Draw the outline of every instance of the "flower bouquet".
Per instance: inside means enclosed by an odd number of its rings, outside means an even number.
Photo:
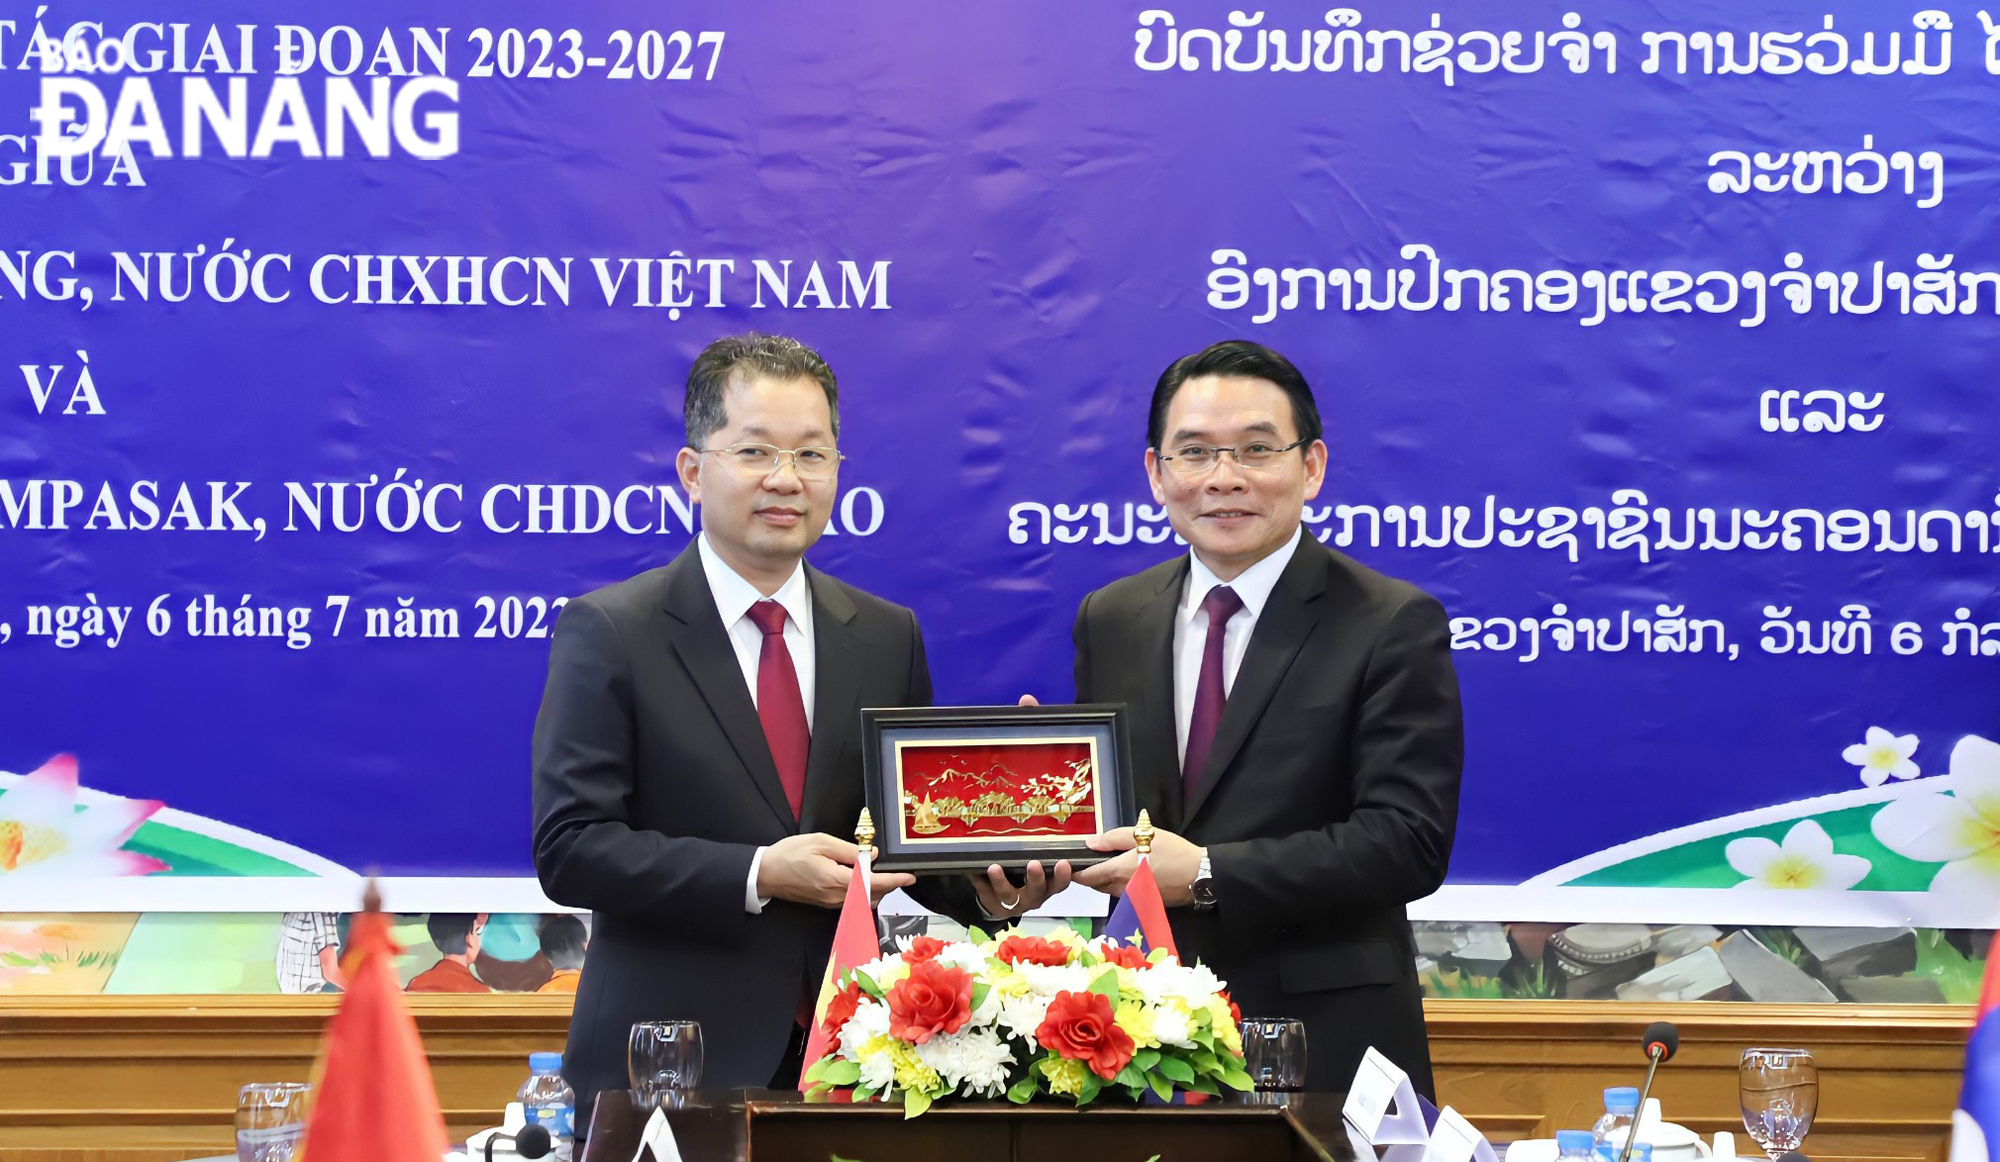
[[[907,1117],[916,1117],[938,1099],[954,1094],[1026,1102],[1044,1093],[1089,1105],[1107,1091],[1137,1100],[1149,1091],[1165,1101],[1177,1090],[1210,1094],[1252,1088],[1244,1067],[1238,1011],[1216,976],[1203,965],[1184,966],[1162,948],[1145,955],[1138,947],[1102,938],[1087,940],[1065,928],[1039,938],[1012,928],[993,938],[974,928],[966,941],[949,942],[925,935],[899,943],[902,950],[841,973],[822,1022],[832,1047],[805,1072],[809,1100],[901,1101]]]

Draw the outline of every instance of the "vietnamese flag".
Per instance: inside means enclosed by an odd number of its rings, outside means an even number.
[[[880,947],[870,890],[870,848],[863,846],[853,869],[846,897],[838,920],[831,951],[807,1033],[798,1090],[805,1093],[812,1088],[803,1074],[833,1047],[833,1039],[823,1028],[830,1003],[839,990],[835,984],[843,971],[857,968],[878,958]]]
[[[446,1133],[428,1063],[412,1016],[406,1007],[393,962],[398,949],[390,935],[389,917],[379,910],[379,897],[371,883],[362,912],[353,917],[343,970],[350,984],[325,1031],[314,1073],[311,1107],[304,1138],[293,1162],[311,1158],[316,1162],[437,1162],[447,1151]]]

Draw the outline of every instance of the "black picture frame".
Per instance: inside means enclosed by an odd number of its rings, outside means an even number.
[[[978,871],[996,863],[1015,872],[1038,859],[1046,869],[1067,858],[1075,870],[1112,858],[1084,845],[1089,835],[1136,823],[1127,710],[1123,704],[1075,704],[1055,706],[1005,706],[866,708],[861,711],[865,801],[875,825],[875,870],[918,872]],[[919,789],[906,785],[906,760],[914,764],[913,750],[945,750],[962,745],[989,750],[996,747],[1046,748],[1088,759],[1090,829],[1075,835],[1080,807],[1015,820],[1024,834],[923,834],[921,829],[952,830],[954,808],[946,808],[942,824],[935,813],[924,819],[927,802],[905,798]],[[1074,788],[1073,779],[1086,773],[1065,761],[1072,769],[1067,777],[1056,771],[1002,772],[994,782],[1013,774],[1024,780],[1020,788],[998,788],[1026,805],[1051,801],[1043,794],[1024,798],[1015,791],[1053,785]],[[974,820],[957,817],[958,830],[990,827],[995,816],[983,815]],[[1036,819],[1056,820],[1070,834],[1037,834]]]

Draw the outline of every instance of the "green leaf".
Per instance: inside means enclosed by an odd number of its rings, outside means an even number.
[[[1149,1075],[1147,1080],[1155,1095],[1163,1101],[1171,1101],[1173,1092],[1171,1084],[1163,1077],[1157,1074]]]
[[[1115,1007],[1118,997],[1117,973],[1114,968],[1101,974],[1091,982],[1089,988],[1090,992],[1107,997]]]
[[[1211,1049],[1197,1049],[1188,1058],[1197,1071],[1204,1073],[1218,1073],[1222,1071],[1222,1066],[1217,1054]]]
[[[884,990],[869,977],[857,972],[854,977],[854,981],[864,993],[875,999],[880,1000],[884,998]]]
[[[992,938],[981,928],[974,926],[967,928],[968,939],[975,944],[985,944],[990,943]]]
[[[1253,1088],[1252,1079],[1243,1069],[1232,1066],[1220,1075],[1221,1083],[1240,1092],[1248,1092]]]
[[[1144,1072],[1136,1066],[1136,1057],[1133,1061],[1129,1061],[1113,1080],[1113,1084],[1142,1087],[1145,1083]]]
[[[906,1089],[904,1093],[904,1115],[906,1120],[912,1119],[919,1116],[928,1110],[932,1103],[932,1098],[918,1090]]]
[[[1158,1072],[1170,1080],[1185,1086],[1193,1084],[1195,1080],[1195,1070],[1188,1062],[1176,1057],[1163,1057],[1158,1065]]]
[[[1149,1072],[1153,1070],[1161,1058],[1160,1050],[1148,1048],[1138,1050],[1133,1059],[1133,1064],[1142,1072]]]
[[[861,1102],[871,1100],[880,1092],[874,1087],[869,1085],[860,1085],[853,1091],[852,1100],[856,1102]]]
[[[1076,1101],[1079,1106],[1090,1103],[1096,1099],[1104,1085],[1095,1073],[1086,1072]]]
[[[846,1086],[855,1084],[859,1081],[860,1073],[858,1064],[850,1060],[834,1057],[826,1057],[814,1066],[819,1072],[819,1079],[835,1086]]]
[[[981,982],[974,985],[971,995],[970,1004],[975,1011],[983,1004],[990,991],[990,984]]]
[[[1038,1092],[1039,1084],[1037,1072],[1031,1067],[1029,1072],[1011,1086],[1007,1092],[1007,1099],[1017,1104],[1025,1104]]]

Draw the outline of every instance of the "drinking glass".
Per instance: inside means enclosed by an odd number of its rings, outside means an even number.
[[[629,1075],[636,1102],[643,1113],[669,1103],[671,1095],[697,1088],[701,1079],[703,1063],[702,1035],[698,1022],[684,1020],[634,1023],[630,1032],[628,1060]]]
[[[239,1090],[235,1117],[237,1158],[242,1162],[287,1162],[304,1133],[307,1099],[310,1086],[297,1082],[250,1083]]]
[[[1786,1152],[1800,1148],[1817,1110],[1818,1082],[1816,1065],[1809,1052],[1802,1049],[1758,1047],[1744,1050],[1739,1065],[1739,1092],[1743,1120],[1750,1137],[1766,1150],[1773,1162]]]
[[[1308,1055],[1303,1020],[1291,1018],[1244,1018],[1240,1024],[1246,1071],[1252,1079],[1255,1090],[1261,1093],[1289,1093],[1302,1091]]]

